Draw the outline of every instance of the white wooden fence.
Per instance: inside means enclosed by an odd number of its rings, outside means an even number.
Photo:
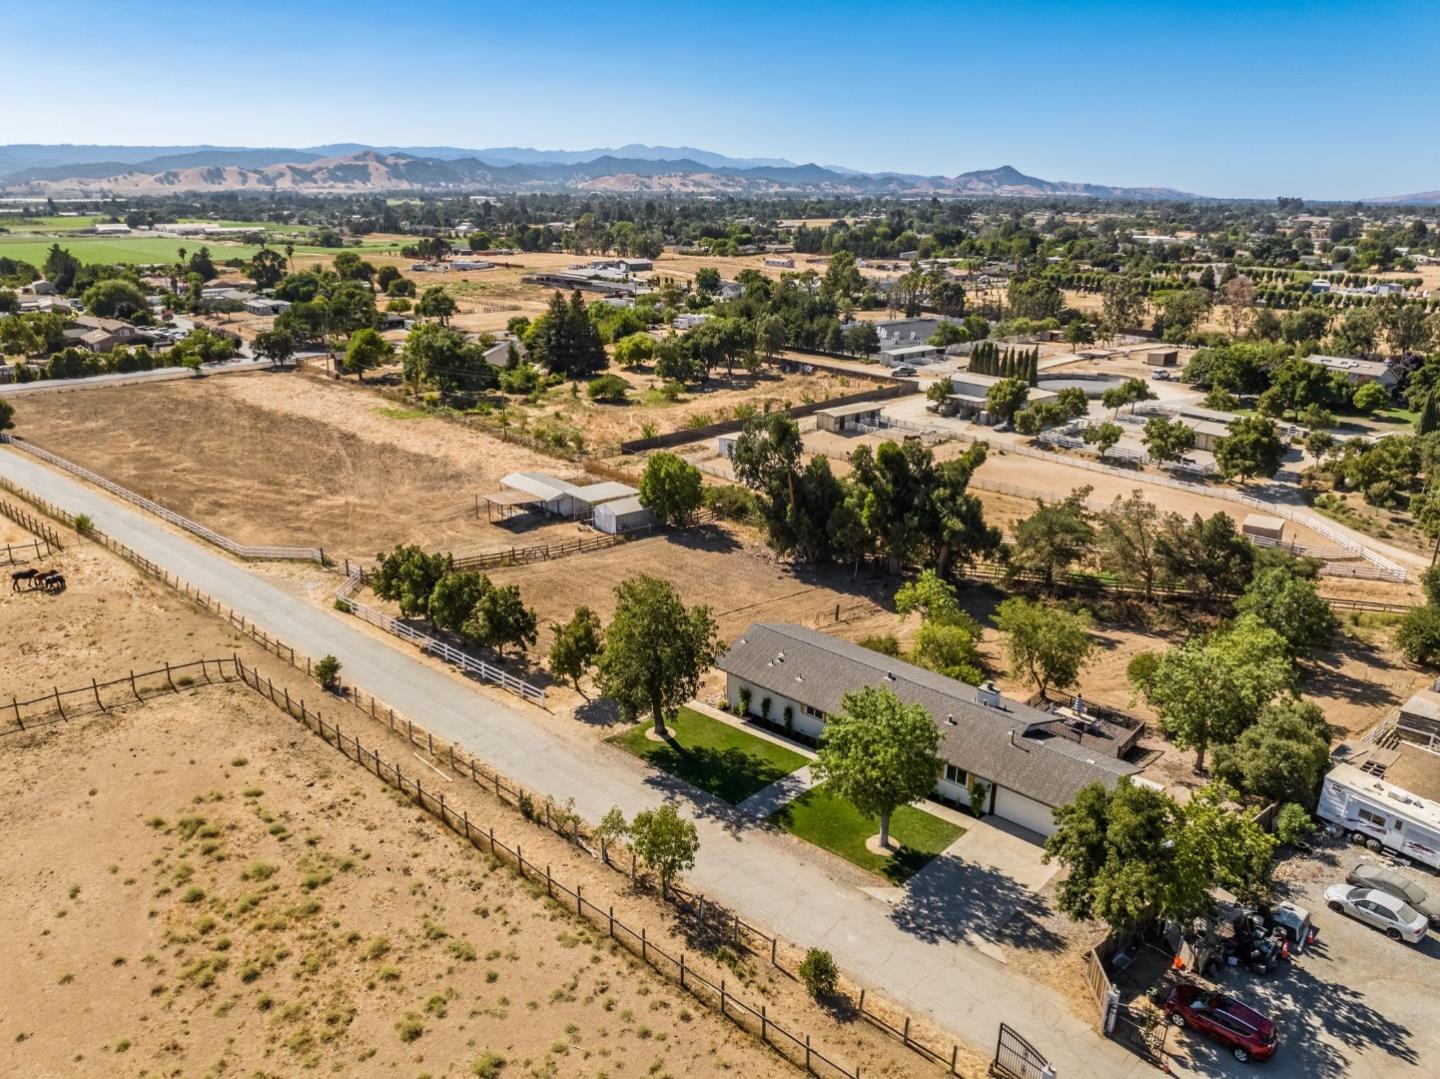
[[[241,544],[84,468],[24,440],[0,434],[0,442],[11,445],[77,476],[124,500],[140,507],[170,523],[200,537],[242,559],[312,561],[325,564],[324,549],[271,546],[252,546]]]
[[[335,592],[336,601],[343,604],[345,610],[389,633],[416,645],[424,652],[435,655],[468,673],[495,684],[534,703],[543,704],[545,697],[544,690],[501,669],[477,659],[439,639],[420,632],[409,625],[374,608],[358,602],[353,597],[363,582],[360,568],[355,568]]]

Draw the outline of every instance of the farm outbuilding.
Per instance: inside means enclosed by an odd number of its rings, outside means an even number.
[[[843,433],[856,430],[861,427],[876,427],[880,425],[881,404],[873,402],[861,402],[818,410],[815,414],[818,428],[824,431]]]
[[[1179,354],[1177,349],[1159,349],[1147,352],[1145,362],[1148,366],[1167,367],[1178,366]]]
[[[291,306],[290,302],[285,300],[271,297],[253,297],[244,300],[242,305],[245,311],[250,314],[265,316],[277,316],[281,314]]]
[[[588,520],[599,505],[639,494],[636,489],[623,483],[610,481],[581,485],[540,472],[511,472],[501,480],[503,490],[485,496],[485,500],[492,513],[499,508],[502,518],[517,512],[541,512],[570,519]]]
[[[891,367],[908,364],[915,365],[924,365],[939,361],[944,355],[944,348],[926,344],[918,344],[882,350],[880,359]]]
[[[716,450],[718,455],[728,459],[732,457],[735,445],[740,435],[733,433],[718,435],[716,443]]]
[[[1250,514],[1242,521],[1241,533],[1248,538],[1266,543],[1283,543],[1285,522],[1282,518],[1259,514]]]
[[[654,526],[655,520],[650,511],[641,505],[638,495],[634,495],[601,504],[594,511],[593,524],[597,531],[608,534],[622,534]]]

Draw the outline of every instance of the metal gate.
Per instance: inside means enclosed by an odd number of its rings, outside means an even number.
[[[1163,1013],[1154,1008],[1117,1006],[1114,1011],[1114,1019],[1111,1037],[1142,1058],[1153,1064],[1158,1064],[1164,1059],[1164,1046],[1170,1027]]]
[[[1021,1036],[1006,1024],[1000,1023],[995,1059],[990,1070],[992,1075],[1008,1079],[1054,1079],[1055,1073],[1043,1056]]]

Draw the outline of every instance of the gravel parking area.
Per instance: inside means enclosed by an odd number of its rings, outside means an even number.
[[[1223,990],[1269,1016],[1279,1027],[1281,1044],[1277,1055],[1265,1065],[1239,1065],[1217,1044],[1197,1035],[1172,1029],[1166,1042],[1173,1074],[1197,1076],[1241,1076],[1260,1066],[1269,1074],[1302,1079],[1329,1075],[1381,1079],[1394,1076],[1425,1076],[1440,1073],[1440,1025],[1435,1022],[1435,995],[1440,986],[1440,937],[1433,931],[1416,947],[1390,941],[1379,931],[1324,907],[1324,888],[1340,880],[1362,857],[1376,857],[1341,840],[1327,840],[1308,856],[1289,860],[1277,871],[1283,897],[1310,910],[1321,935],[1309,950],[1269,976],[1227,970],[1218,984]],[[1440,888],[1440,877],[1423,869],[1400,866],[1424,886]]]

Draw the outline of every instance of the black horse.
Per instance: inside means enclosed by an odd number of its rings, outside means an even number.
[[[38,577],[42,576],[42,571],[38,569],[32,568],[25,570],[15,571],[11,573],[12,587],[12,592],[17,592],[21,591],[20,585],[22,581],[27,582],[32,582]]]

